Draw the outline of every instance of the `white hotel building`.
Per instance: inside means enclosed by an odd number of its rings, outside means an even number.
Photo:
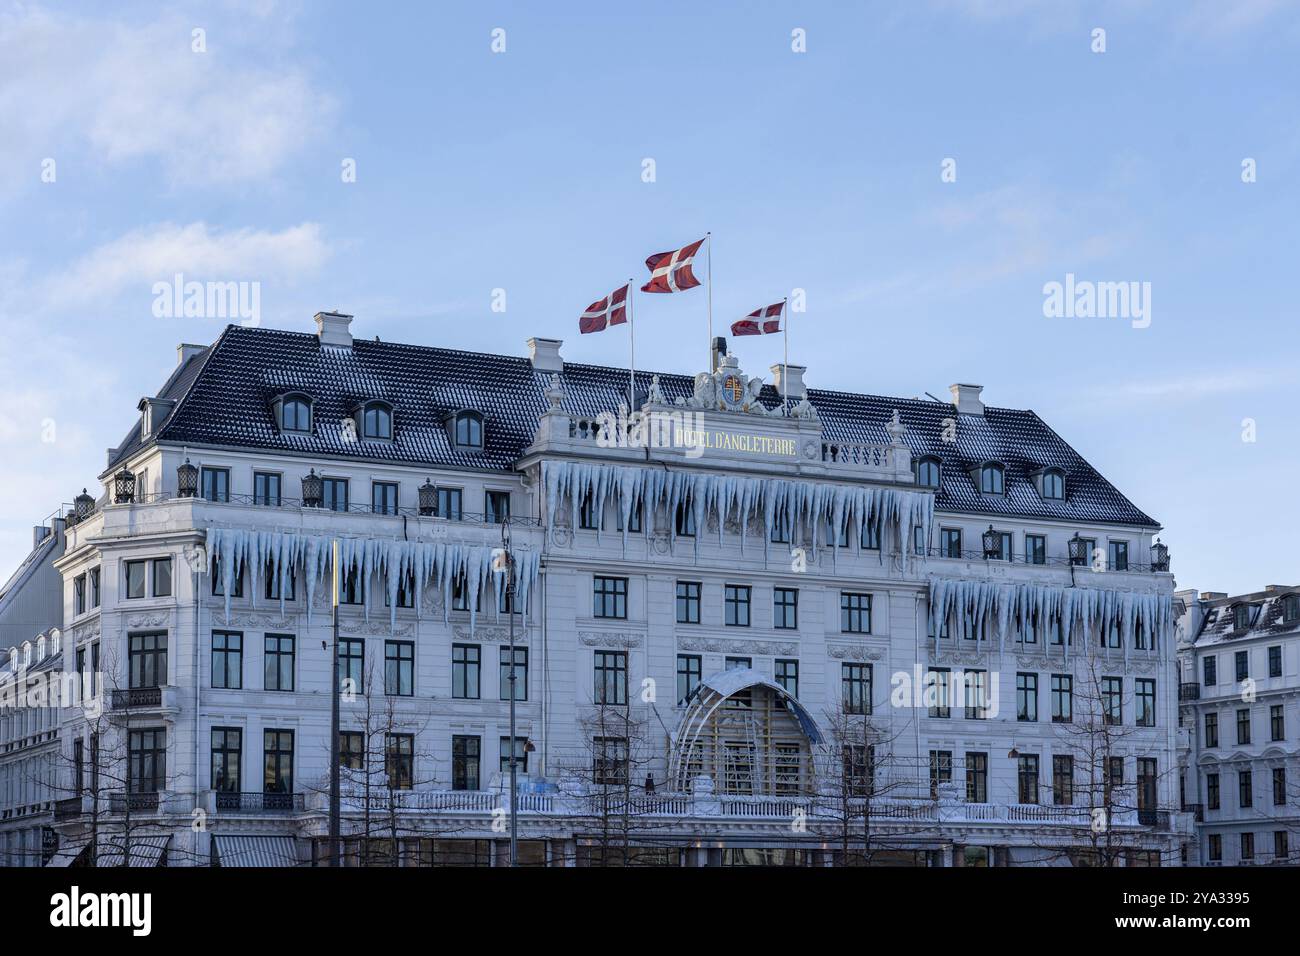
[[[984,406],[978,386],[954,385],[952,404],[804,388],[802,367],[789,368],[789,414],[778,392],[715,351],[713,373],[635,377],[641,414],[672,419],[695,446],[636,447],[607,416],[626,402],[628,370],[564,363],[556,340],[532,339],[529,359],[352,338],[351,316],[319,313],[317,335],[230,326],[211,347],[181,346],[178,366],[110,457],[96,493],[79,499],[58,564],[64,583],[63,668],[98,670],[102,716],[90,723],[75,708],[62,727],[63,794],[52,809],[59,847],[50,865],[85,865],[93,851],[140,865],[317,865],[327,858],[332,544],[341,543],[340,648],[347,693],[341,705],[345,862],[504,864],[507,809],[516,810],[521,864],[822,865],[848,861],[949,866],[1177,863],[1191,816],[1179,812],[1172,578],[1152,521],[1031,412]],[[510,618],[517,674],[517,792],[508,787]],[[506,611],[498,562],[503,521],[510,526],[517,611]]]

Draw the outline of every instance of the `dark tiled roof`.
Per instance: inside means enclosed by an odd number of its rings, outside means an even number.
[[[495,470],[508,469],[531,440],[547,402],[544,393],[550,374],[534,372],[527,358],[356,339],[350,352],[322,347],[314,334],[229,326],[195,371],[186,393],[162,427],[158,438],[166,443],[249,447],[292,453]],[[1133,505],[1032,412],[988,407],[984,415],[957,415],[952,404],[811,389],[808,398],[817,409],[828,440],[888,443],[885,427],[896,408],[907,429],[905,439],[914,455],[937,455],[944,464],[935,507],[948,511],[1150,526],[1157,523]],[[627,392],[627,369],[566,363],[562,379],[566,410],[582,416],[614,409]],[[360,401],[383,398],[395,405],[394,441],[343,441],[340,422]],[[315,428],[312,436],[280,434],[273,419],[271,399],[289,390],[302,390],[313,398]],[[448,440],[443,422],[448,414],[467,407],[485,415],[485,449],[477,453],[458,452]],[[980,495],[966,469],[991,458],[1005,464],[1007,496]],[[1030,474],[1051,465],[1066,472],[1066,500],[1044,501],[1033,486]],[[693,376],[660,373],[660,386],[669,400],[693,393]],[[956,442],[943,443],[944,420],[957,418]],[[779,394],[768,384],[760,397],[770,407],[780,403]],[[138,445],[138,427],[123,446],[122,458]],[[637,372],[638,392],[649,387],[651,372]]]
[[[1300,594],[1300,587],[1291,587],[1215,600],[1206,611],[1197,640],[1204,641],[1236,640],[1248,637],[1265,637],[1290,633],[1300,630],[1300,621],[1295,620],[1287,621],[1284,615],[1284,598],[1294,594]],[[1251,608],[1250,626],[1238,629],[1235,622],[1235,607],[1245,604]]]

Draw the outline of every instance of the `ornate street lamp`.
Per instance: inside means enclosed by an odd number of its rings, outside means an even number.
[[[82,493],[76,496],[73,502],[74,508],[72,516],[73,523],[77,523],[87,518],[93,513],[95,504],[94,498],[88,494],[84,487]]]
[[[124,467],[114,475],[114,503],[129,503],[134,500],[136,480],[136,476],[128,468]]]
[[[197,497],[199,472],[197,467],[193,466],[187,457],[182,465],[177,467],[178,497]]]
[[[1165,572],[1169,571],[1170,565],[1169,548],[1157,538],[1156,542],[1151,547],[1151,562],[1152,570],[1158,572]]]
[[[1068,554],[1070,564],[1080,566],[1086,564],[1087,558],[1087,542],[1082,539],[1077,531],[1068,543]]]
[[[425,483],[418,490],[418,508],[420,516],[430,516],[435,514],[437,501],[436,488],[427,477]]]
[[[983,551],[985,560],[996,559],[1001,557],[1002,534],[994,529],[990,523],[988,530],[982,536]]]
[[[321,507],[323,503],[323,482],[321,477],[316,475],[312,467],[308,476],[303,476],[301,480],[302,484],[302,499],[305,507]]]

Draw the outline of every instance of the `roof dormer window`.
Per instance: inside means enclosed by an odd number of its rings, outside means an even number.
[[[917,462],[916,476],[918,485],[936,489],[940,486],[941,472],[941,464],[938,458],[931,456],[921,457]]]
[[[1253,614],[1252,606],[1248,604],[1239,604],[1233,607],[1233,624],[1234,630],[1244,630],[1250,627]]]
[[[979,467],[979,486],[981,493],[1001,495],[1005,493],[1004,468],[999,462],[988,462]]]
[[[391,407],[388,403],[381,401],[372,401],[365,404],[360,411],[362,437],[366,439],[389,440],[393,439],[393,412]]]
[[[1295,622],[1300,619],[1300,594],[1293,593],[1285,596],[1282,600],[1282,612],[1284,622],[1289,623]]]
[[[308,396],[297,393],[290,393],[277,398],[274,403],[274,410],[278,426],[282,433],[312,434],[312,403]]]
[[[1065,499],[1065,477],[1063,471],[1057,468],[1047,468],[1038,476],[1040,494],[1044,499],[1061,500]]]
[[[452,438],[455,446],[460,449],[468,449],[479,450],[483,449],[483,417],[479,412],[469,410],[456,413],[452,420]]]

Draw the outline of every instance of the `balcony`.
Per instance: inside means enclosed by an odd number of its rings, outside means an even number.
[[[218,811],[251,813],[258,812],[274,812],[281,813],[303,811],[305,804],[304,794],[300,793],[274,793],[218,791],[215,795],[215,806]]]
[[[86,812],[82,796],[76,796],[56,801],[54,805],[53,812],[55,820],[65,820],[80,816]]]
[[[109,811],[116,814],[127,813],[156,813],[160,805],[160,793],[156,791],[144,791],[140,792],[117,792],[109,794]]]
[[[111,697],[111,706],[113,710],[121,710],[145,708],[160,708],[162,704],[162,687],[144,687],[143,688],[113,689]]]
[[[1179,688],[1179,701],[1195,701],[1200,699],[1200,693],[1201,689],[1199,683],[1180,683]]]

